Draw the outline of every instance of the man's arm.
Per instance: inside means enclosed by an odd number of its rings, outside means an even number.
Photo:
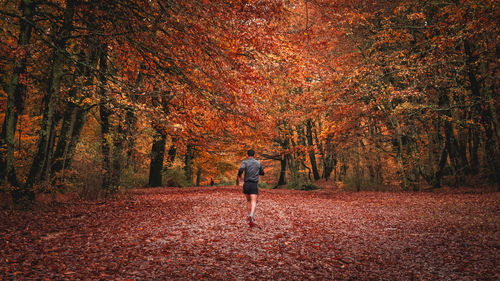
[[[241,177],[245,169],[245,165],[243,162],[238,172],[236,180],[236,185],[239,186],[239,182],[241,181]]]
[[[261,164],[259,171],[259,175],[264,175],[264,171],[262,166]]]

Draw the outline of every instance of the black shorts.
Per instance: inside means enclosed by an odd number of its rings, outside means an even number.
[[[243,193],[248,195],[253,194],[258,194],[258,183],[254,182],[245,182],[243,185]]]

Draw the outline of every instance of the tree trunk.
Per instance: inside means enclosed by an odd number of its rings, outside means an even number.
[[[54,151],[56,136],[56,129],[61,119],[60,113],[56,111],[54,114],[53,124],[51,129],[50,131],[48,144],[47,148],[47,152],[45,157],[46,159],[44,163],[40,172],[40,180],[42,181],[49,180],[51,177],[50,170],[51,172],[51,165],[54,159]]]
[[[320,179],[320,177],[317,166],[315,153],[314,148],[313,138],[312,131],[312,127],[313,125],[311,120],[308,120],[306,124],[306,137],[309,148],[308,152],[311,164],[314,180],[316,181]]]
[[[322,155],[324,168],[323,171],[323,178],[328,181],[333,170],[336,164],[336,158],[334,154],[333,150],[331,146],[331,136],[327,136],[326,142],[324,146],[324,151]]]
[[[83,107],[70,101],[67,101],[63,117],[62,125],[57,144],[54,154],[50,174],[54,175],[61,171],[70,167],[75,149],[79,141],[81,132],[85,123],[87,114],[89,109]],[[77,69],[77,73],[83,73],[83,77],[87,80],[84,84],[85,87],[90,87],[93,83],[93,73],[97,65],[99,59],[97,49],[98,45],[93,37],[86,38],[86,42],[89,47],[86,54],[82,51],[79,56],[79,63],[76,65]],[[70,96],[77,96],[79,86],[75,86],[71,91]],[[92,16],[90,26],[95,28],[92,24],[93,17]],[[76,74],[74,77],[74,83],[76,83]],[[85,98],[84,95],[79,102]],[[63,180],[64,176],[60,178]]]
[[[102,164],[102,190],[109,190],[111,182],[111,170],[110,149],[111,151],[110,142],[110,124],[109,120],[110,112],[106,105],[101,104],[99,108],[100,108],[101,133],[101,142]]]
[[[201,177],[202,173],[202,168],[200,167],[198,167],[196,175],[196,182],[195,186],[200,186]]]
[[[72,112],[66,112],[64,117],[63,124],[54,156],[51,174],[55,175],[57,173],[65,169],[70,168],[76,146],[79,141],[81,132],[85,123],[87,112],[88,114],[88,109],[84,109],[76,106],[68,102],[66,111],[70,110]],[[64,128],[64,125],[68,127],[67,132]]]
[[[477,60],[473,54],[474,52],[472,44],[469,40],[464,40],[464,49],[466,56],[467,70],[468,68],[467,74],[470,84],[471,91],[474,97],[483,98],[488,101],[489,101],[484,109],[480,105],[476,105],[475,107],[485,131],[486,139],[485,143],[486,161],[485,161],[491,172],[491,180],[498,185],[497,186],[498,191],[500,191],[500,153],[499,149],[500,141],[500,127],[498,121],[497,112],[495,105],[493,94],[495,93],[495,89],[483,88],[483,95],[481,95],[481,91],[480,84],[476,77],[477,70],[475,64]]]
[[[177,150],[175,144],[175,140],[172,140],[172,143],[168,151],[168,167],[172,165],[174,163],[176,155]]]
[[[434,188],[441,188],[441,181],[443,174],[445,166],[446,167],[448,155],[449,148],[446,140],[446,136],[443,136],[441,132],[443,127],[441,118],[437,118],[434,122],[433,121],[435,134],[432,137],[432,142],[435,146],[428,150],[430,154],[429,158],[431,162],[430,164],[433,168],[435,159],[433,151],[439,149],[439,156],[437,164],[437,168],[431,170],[430,176],[427,174],[421,171],[421,173],[425,180]],[[438,98],[438,106],[445,109],[448,105],[448,100],[440,90]]]
[[[135,131],[137,120],[134,107],[131,106],[126,108],[125,126],[124,131],[126,138],[126,144],[127,148],[126,149],[127,156],[126,164],[127,168],[132,167],[134,171],[138,171],[137,170],[136,162],[134,158],[135,156],[135,143],[137,136]],[[139,90],[143,83],[145,66],[143,63],[141,63],[139,72],[136,79],[135,84],[135,91]],[[130,95],[130,99],[133,103],[136,99],[134,93]]]
[[[187,146],[185,157],[185,163],[184,170],[187,181],[190,185],[193,185],[193,167],[192,167],[194,155],[194,149],[193,145],[189,144]]]
[[[70,167],[75,149],[80,137],[81,132],[85,123],[87,114],[89,109],[78,105],[70,101],[67,100],[65,112],[63,116],[63,123],[54,155],[54,159],[51,170],[51,174],[56,174],[62,170]],[[90,45],[88,55],[81,54],[79,59],[81,63],[77,65],[79,71],[83,74],[87,82],[83,85],[89,87],[93,84],[93,76],[92,74],[98,62],[98,56],[95,43],[91,38],[87,38],[87,44]],[[77,87],[72,89],[71,96],[75,96],[78,92]]]
[[[162,186],[162,175],[164,158],[164,154],[166,142],[166,136],[167,136],[163,130],[159,128],[155,128],[155,134],[153,137],[153,143],[150,156],[151,157],[149,179],[149,186],[152,187]]]
[[[479,133],[474,130],[470,130],[469,133],[469,157],[470,161],[471,173],[473,175],[477,175],[479,172],[479,159],[478,155],[479,139]]]
[[[113,145],[113,151],[112,153],[113,157],[112,162],[111,185],[115,188],[111,191],[116,192],[117,190],[116,188],[120,186],[120,180],[122,167],[123,157],[122,150],[123,152],[124,133],[123,128],[120,121],[117,126],[116,135],[114,138]]]
[[[279,144],[281,147],[281,152],[282,150],[280,162],[281,166],[280,175],[278,181],[277,186],[281,186],[287,184],[286,178],[286,174],[287,164],[289,160],[289,156],[287,150],[289,149],[290,143],[289,145],[289,140],[285,132],[285,127],[281,132],[282,135],[280,137]],[[282,125],[286,126],[286,123]]]
[[[26,189],[31,189],[36,181],[39,180],[43,167],[47,165],[50,143],[50,136],[55,124],[54,123],[54,117],[59,97],[61,79],[64,72],[65,49],[67,40],[73,27],[73,19],[75,4],[75,0],[67,0],[63,16],[64,17],[64,21],[55,43],[54,58],[49,77],[49,87],[45,98],[46,102],[38,141],[34,159],[25,186]]]
[[[27,51],[26,47],[30,40],[32,28],[31,23],[33,19],[35,7],[34,1],[28,0],[21,1],[20,9],[22,13],[22,20],[20,24],[20,29],[18,43],[18,55],[15,59],[12,75],[6,89],[7,95],[7,106],[4,119],[0,141],[0,148],[6,147],[6,153],[0,156],[0,183],[6,182],[16,188],[12,194],[15,202],[21,201],[24,196],[30,202],[34,197],[31,190],[25,189],[19,189],[15,168],[14,150],[16,125],[18,116],[22,113],[24,104],[23,98],[26,88],[26,81],[21,81],[22,77],[26,72],[26,65]]]
[[[62,125],[53,158],[53,162],[52,166],[51,173],[54,174],[62,170],[64,165],[63,165],[68,149],[71,138],[71,134],[75,123],[76,115],[76,106],[71,102],[67,102],[65,112],[64,110]],[[76,92],[74,88],[72,92]]]
[[[401,175],[402,181],[402,189],[406,191],[408,190],[408,180],[406,172],[405,162],[404,155],[404,146],[402,136],[402,134],[398,132],[396,138],[397,136],[397,143],[398,147],[397,156],[398,164]]]
[[[112,173],[111,161],[110,157],[111,147],[110,122],[110,117],[111,113],[109,109],[106,104],[106,97],[107,71],[108,69],[107,46],[103,45],[102,44],[99,56],[99,73],[98,77],[99,89],[98,94],[101,100],[99,105],[101,132],[101,142],[102,164],[102,184],[101,189],[107,191],[110,189]]]
[[[137,120],[133,109],[131,108],[126,109],[126,113],[124,133],[126,137],[126,166],[127,168],[132,167],[135,172],[137,170],[136,163],[134,158],[135,144],[136,137],[137,135],[135,131]]]
[[[74,124],[70,142],[67,149],[66,154],[64,158],[63,169],[71,167],[71,165],[76,147],[80,139],[80,136],[86,121],[86,119],[89,109],[85,108],[78,108],[76,113],[75,122]]]
[[[441,152],[438,168],[431,183],[433,188],[440,188],[441,186],[441,180],[443,173],[444,169],[446,165],[448,154],[448,148],[446,144],[445,146]]]
[[[278,181],[277,186],[281,186],[286,184],[286,169],[287,165],[288,157],[285,153],[282,154],[282,158],[280,161],[281,167],[280,172],[280,176]]]

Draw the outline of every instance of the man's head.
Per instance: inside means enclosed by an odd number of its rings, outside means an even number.
[[[254,157],[255,153],[256,152],[252,149],[251,149],[247,151],[247,155],[250,157]]]

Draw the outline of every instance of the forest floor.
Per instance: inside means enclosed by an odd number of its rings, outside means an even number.
[[[165,188],[132,190],[125,198],[103,202],[77,202],[29,211],[0,211],[0,280],[60,280],[64,279],[103,280],[206,280],[395,280],[500,280],[500,193],[440,193],[340,192],[333,190],[300,191],[284,190],[262,190],[256,216],[257,227],[250,228],[246,223],[245,203],[239,187]]]

